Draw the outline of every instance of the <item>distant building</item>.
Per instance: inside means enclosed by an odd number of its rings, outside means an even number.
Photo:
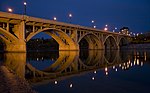
[[[120,29],[120,33],[128,35],[130,34],[129,29],[128,27],[124,27]]]

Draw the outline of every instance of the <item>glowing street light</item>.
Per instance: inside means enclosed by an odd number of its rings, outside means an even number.
[[[113,31],[114,33],[117,29],[117,28],[116,26]]]
[[[27,5],[26,1],[25,3],[24,1],[24,5]]]
[[[96,26],[93,27],[96,28]]]
[[[107,31],[109,29],[105,27],[104,30]]]
[[[58,19],[55,17],[52,19],[55,21]]]
[[[25,0],[23,4],[24,4],[24,15],[26,15],[26,8],[27,4],[26,0]]]
[[[119,28],[115,27],[115,31]]]
[[[72,17],[72,14],[69,14],[69,17]]]
[[[94,23],[94,20],[90,21],[93,23]]]
[[[14,11],[10,8],[8,8],[8,12],[10,12],[10,13]]]

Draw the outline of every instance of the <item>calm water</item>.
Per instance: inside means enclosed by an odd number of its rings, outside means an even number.
[[[103,50],[89,51],[84,50],[82,51],[64,51],[42,52],[30,52],[26,54],[24,53],[10,53],[0,54],[0,58],[1,62],[7,66],[9,68],[15,71],[19,77],[24,78],[33,86],[33,89],[40,93],[121,93],[119,92],[126,93],[149,93],[150,83],[150,51],[148,50],[125,50],[119,51],[115,50],[101,51]]]

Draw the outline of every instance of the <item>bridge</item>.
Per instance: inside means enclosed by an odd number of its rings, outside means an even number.
[[[80,50],[81,46],[80,42],[84,39],[88,44],[88,49],[118,49],[123,45],[124,45],[128,44],[130,40],[130,36],[124,34],[116,33],[88,27],[60,22],[56,21],[38,18],[25,15],[14,14],[5,12],[0,12],[0,40],[3,42],[4,46],[4,51],[9,52],[25,52],[27,51],[26,47],[26,43],[36,35],[42,32],[43,32],[49,35],[54,39],[56,40],[56,41],[59,45],[59,50]]]

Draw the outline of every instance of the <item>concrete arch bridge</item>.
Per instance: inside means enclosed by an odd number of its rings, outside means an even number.
[[[42,32],[43,32],[49,35],[54,39],[56,40],[59,45],[59,50],[80,50],[81,46],[82,48],[82,43],[80,43],[84,40],[86,41],[88,45],[88,49],[118,49],[123,45],[125,45],[129,43],[130,41],[130,36],[123,34],[116,33],[112,32],[106,31],[101,30],[88,27],[60,22],[33,17],[24,15],[12,14],[13,13],[0,12],[0,40],[3,42],[4,46],[4,51],[11,52],[25,52],[27,51],[26,47],[26,43],[34,36]]]

